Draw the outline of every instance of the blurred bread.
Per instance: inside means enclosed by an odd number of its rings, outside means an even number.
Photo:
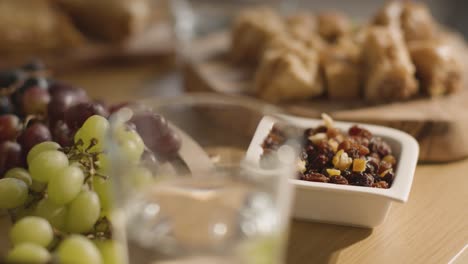
[[[433,97],[456,92],[462,88],[462,80],[463,70],[462,65],[452,47],[439,41],[413,41],[409,46],[411,57],[416,67],[416,73],[421,82],[421,85],[423,92]]]
[[[255,64],[258,63],[261,58],[264,51],[270,40],[281,34],[285,34],[285,24],[281,16],[272,10],[267,8],[257,8],[241,12],[234,22],[231,37],[231,53],[232,57],[235,62],[251,63]]]
[[[71,17],[81,31],[92,38],[107,41],[122,41],[135,34],[140,33],[145,30],[150,18],[150,0],[61,0],[57,0]]]
[[[364,42],[363,55],[366,71],[365,73],[366,77],[364,87],[364,95],[367,100],[374,101],[383,101],[404,100],[409,98],[418,93],[418,83],[415,77],[415,68],[410,59],[408,50],[404,42],[402,34],[397,28],[390,26],[373,26],[368,29],[366,41]]]
[[[10,55],[15,54],[24,55],[24,53],[38,53],[71,49],[81,45],[85,42],[83,35],[75,29],[70,19],[62,13],[52,4],[48,1],[44,0],[16,0],[12,1],[0,1],[0,53]]]
[[[322,51],[321,56],[321,60],[328,97],[332,99],[359,99],[361,95],[362,82],[363,76],[363,69],[361,51],[359,45],[349,38],[344,38],[336,45],[330,46]]]
[[[391,1],[384,5],[382,9],[379,10],[374,18],[374,24],[378,25],[389,26],[400,28],[403,32],[405,40],[408,42],[415,40],[426,40],[434,38],[436,33],[436,24],[427,6],[423,4],[409,1]]]
[[[351,21],[347,17],[347,16],[342,13],[334,11],[335,12],[323,12],[318,15],[318,32],[323,38],[329,42],[337,42],[339,38],[340,38],[348,34],[352,29],[352,25]]]
[[[267,101],[272,102],[286,101],[288,100],[310,98],[322,94],[324,90],[322,77],[320,73],[318,52],[305,48],[298,43],[291,43],[291,45],[286,47],[273,49],[268,50],[264,55],[258,68],[255,75],[255,92],[257,96]]]

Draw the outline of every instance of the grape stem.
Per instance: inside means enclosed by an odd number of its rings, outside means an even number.
[[[79,163],[84,169],[86,177],[84,181],[90,190],[94,190],[93,181],[94,176],[107,180],[108,176],[98,173],[99,165],[97,164],[98,156],[105,152],[96,151],[92,151],[92,148],[98,144],[98,139],[92,138],[88,146],[84,150],[78,147],[84,146],[83,140],[79,139],[73,146],[66,148],[62,148],[62,151],[67,154],[70,161],[75,161]]]

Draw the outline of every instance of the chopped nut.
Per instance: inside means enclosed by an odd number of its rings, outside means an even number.
[[[303,160],[298,160],[297,164],[298,170],[299,171],[302,173],[304,173],[306,170],[306,162]]]
[[[366,167],[366,160],[364,159],[354,159],[353,164],[353,171],[357,172],[361,172],[365,171]]]
[[[379,176],[382,177],[386,176],[387,174],[393,171],[393,169],[389,168],[391,169],[388,169],[380,173]]]
[[[327,134],[325,133],[319,133],[315,134],[311,136],[310,135],[308,139],[312,142],[316,144],[317,144],[322,141],[327,139]]]
[[[341,171],[336,169],[326,169],[327,172],[329,176],[336,176],[341,175]]]
[[[386,155],[382,160],[386,162],[387,162],[393,166],[396,164],[396,160],[394,156],[392,155]]]
[[[337,152],[339,144],[336,140],[332,139],[329,139],[328,142],[329,145],[335,154]]]
[[[349,157],[347,153],[342,150],[339,150],[335,155],[333,158],[332,162],[335,167],[336,168],[342,170],[348,169],[349,167],[352,163],[353,162],[352,158]]]
[[[322,113],[321,117],[324,122],[325,126],[328,128],[333,128],[334,126],[334,122],[332,118],[327,114],[326,113]]]

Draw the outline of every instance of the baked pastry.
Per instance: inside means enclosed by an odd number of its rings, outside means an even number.
[[[407,1],[393,1],[386,4],[377,14],[374,19],[374,23],[377,25],[392,26],[400,28],[403,32],[405,39],[407,42],[415,40],[426,40],[434,38],[436,31],[436,24],[428,8],[424,4]]]
[[[418,83],[415,77],[415,68],[410,59],[409,53],[403,39],[401,31],[397,28],[393,26],[371,26],[367,32],[367,37],[363,49],[363,57],[366,70],[365,74],[366,76],[364,88],[364,95],[367,100],[376,101],[383,101],[402,100],[407,99],[414,95],[418,92]]]
[[[72,18],[81,31],[93,38],[106,41],[122,41],[135,34],[140,33],[145,29],[150,18],[150,4],[149,0],[100,0],[96,1],[84,0],[57,0],[66,11]]]
[[[330,99],[356,99],[360,97],[361,93],[363,68],[362,69],[361,51],[358,45],[354,41],[349,38],[341,40],[337,45],[333,45],[323,50],[321,54],[321,62],[324,74],[324,78],[327,90],[327,94]]]
[[[352,31],[352,25],[350,20],[343,14],[339,12],[323,12],[318,15],[318,32],[323,38],[329,42],[335,42],[341,37],[342,37]]]
[[[317,52],[307,48],[296,42],[292,42],[288,47],[273,49],[267,51],[263,57],[255,75],[255,92],[257,96],[270,102],[274,102],[285,101],[295,99],[303,99],[319,95],[323,93],[324,89],[319,67],[319,56]]]
[[[81,45],[85,40],[81,33],[74,28],[72,23],[69,18],[62,13],[52,4],[48,1],[40,0],[17,0],[13,1],[0,1],[0,53],[8,55],[22,55],[34,53],[37,54],[53,51],[58,51],[70,49]]]
[[[462,78],[463,74],[461,62],[459,62],[451,46],[437,41],[414,41],[410,43],[409,48],[412,60],[415,64],[417,77],[420,79],[423,92],[431,96],[436,96],[453,93],[461,89],[462,85]]]
[[[403,11],[401,15],[401,26],[404,33],[405,39],[408,42],[416,40],[426,40],[433,39],[436,34],[436,24],[428,8],[424,4],[407,1],[404,4]]]
[[[403,4],[399,1],[390,1],[385,4],[376,14],[373,19],[373,24],[375,25],[388,26],[394,26],[400,28],[401,26],[400,18],[403,11]]]
[[[270,9],[264,8],[255,9],[243,11],[237,18],[234,23],[231,40],[231,45],[232,57],[235,62],[258,63],[262,56],[266,46],[270,40],[281,34],[285,34],[286,30],[285,24],[281,16]]]

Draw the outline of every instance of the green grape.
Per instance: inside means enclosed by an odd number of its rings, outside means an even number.
[[[142,188],[147,187],[154,183],[153,176],[151,171],[145,167],[139,166],[138,166],[131,169],[126,177],[130,177],[132,185],[136,188]]]
[[[95,176],[93,179],[93,184],[94,190],[97,194],[99,198],[102,211],[106,211],[111,210],[113,206],[113,201],[112,184],[109,179],[106,180]]]
[[[57,150],[61,147],[60,146],[58,143],[51,141],[45,141],[34,146],[29,152],[27,156],[27,161],[28,165],[30,165],[33,159],[39,154],[45,151],[53,150]]]
[[[26,217],[30,216],[34,214],[34,207],[31,206],[27,207],[26,206],[22,206],[22,207],[17,208],[14,213],[15,221],[17,221]],[[33,198],[32,196],[29,196],[25,204],[28,204]]]
[[[53,177],[49,181],[47,189],[48,197],[51,201],[58,205],[63,205],[67,204],[73,200],[79,193],[83,185],[84,178],[84,174],[82,170],[77,166],[68,166],[57,171]]]
[[[53,239],[53,231],[51,226],[48,221],[42,218],[35,216],[29,216],[20,220],[14,224],[10,232],[10,239],[13,245],[18,245],[22,243],[32,243],[40,246],[47,247]]]
[[[30,175],[26,169],[22,168],[14,168],[12,169],[11,169],[6,173],[4,177],[7,178],[15,178],[21,180],[27,184],[25,185],[31,186],[32,184],[32,180]]]
[[[83,191],[68,205],[68,209],[66,217],[66,230],[73,233],[83,233],[91,230],[99,217],[100,211],[100,204],[98,195],[94,192],[90,191]]]
[[[70,165],[67,156],[62,152],[55,150],[49,150],[39,153],[33,160],[29,166],[29,170],[31,175],[33,179],[40,182],[47,183],[52,176],[59,170]]]
[[[96,138],[98,143],[89,150],[94,151],[103,151],[104,145],[104,141],[109,128],[109,123],[106,118],[98,115],[93,115],[87,119],[81,128],[77,132],[74,137],[75,143],[81,139],[85,145],[80,146],[81,149],[86,149],[90,145],[91,139]]]
[[[42,182],[39,182],[33,179],[30,188],[32,191],[40,193],[41,192],[45,190],[47,186],[47,184]]]
[[[4,178],[0,180],[0,209],[10,209],[18,207],[24,204],[28,197],[28,186],[21,180],[14,178]]]
[[[23,243],[14,247],[8,254],[6,259],[8,263],[15,263],[26,264],[24,263],[33,264],[44,264],[49,262],[51,258],[50,254],[45,248],[35,244],[29,243]]]
[[[34,215],[41,217],[49,221],[52,226],[60,230],[65,230],[65,224],[67,209],[65,206],[57,205],[48,199],[43,199],[39,201],[34,211]]]
[[[105,154],[103,153],[98,155],[97,162],[96,162],[98,166],[97,172],[102,175],[107,176],[109,176],[110,172],[110,164],[109,157]]]
[[[90,240],[85,237],[81,235],[71,235],[62,242],[59,246],[57,251],[57,255],[60,263],[87,264],[103,264],[102,258],[97,248]]]
[[[125,159],[133,163],[137,163],[140,159],[144,151],[145,146],[143,141],[139,135],[136,131],[127,129],[123,125],[115,130],[114,134],[119,146],[121,153]]]
[[[103,240],[105,241],[99,240],[101,241],[96,241],[94,242],[100,252],[101,255],[103,260],[103,264],[124,264],[128,263],[126,253],[126,251],[123,245],[117,241],[113,240]]]

